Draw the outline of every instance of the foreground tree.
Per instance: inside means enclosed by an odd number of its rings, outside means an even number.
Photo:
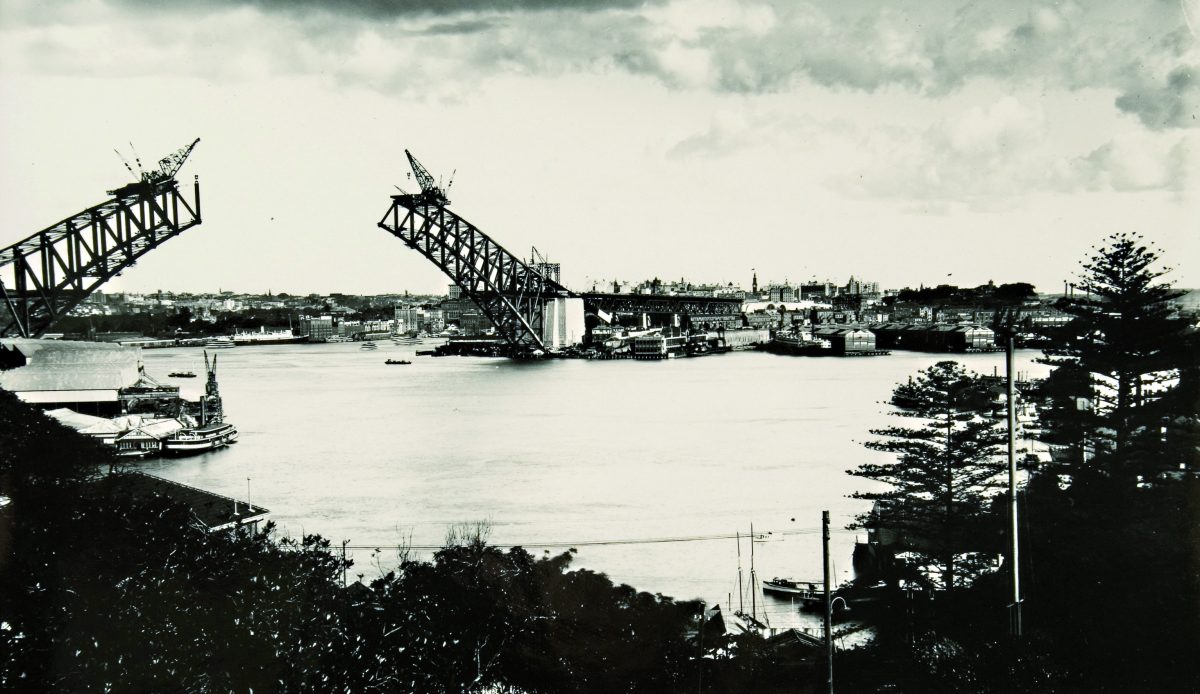
[[[1083,264],[1078,285],[1084,296],[1065,297],[1058,306],[1074,318],[1054,335],[1053,347],[1046,350],[1045,363],[1056,367],[1046,390],[1053,404],[1045,411],[1045,423],[1061,442],[1073,445],[1095,462],[1089,467],[1119,474],[1148,474],[1194,463],[1195,446],[1163,444],[1181,439],[1176,433],[1194,427],[1196,402],[1177,389],[1181,376],[1196,372],[1197,341],[1186,320],[1178,316],[1172,302],[1183,294],[1158,280],[1170,270],[1160,268],[1160,255],[1137,234],[1115,234]]]
[[[871,512],[860,515],[853,527],[888,531],[897,534],[901,548],[915,558],[914,568],[934,585],[949,590],[969,584],[986,570],[994,545],[985,529],[990,522],[985,503],[993,491],[1001,486],[999,475],[1006,469],[999,455],[1006,435],[996,422],[984,416],[990,397],[977,378],[955,362],[945,361],[923,370],[914,380],[896,387],[892,400],[897,415],[922,421],[915,427],[894,426],[870,432],[884,439],[866,442],[868,448],[896,456],[892,462],[863,464],[848,473],[891,485],[886,491],[857,491],[852,497],[877,502]]]

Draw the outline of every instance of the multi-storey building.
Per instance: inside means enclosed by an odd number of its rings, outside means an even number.
[[[320,316],[300,316],[299,334],[308,337],[310,342],[321,342],[326,340],[335,334],[333,320],[332,316],[328,315]]]

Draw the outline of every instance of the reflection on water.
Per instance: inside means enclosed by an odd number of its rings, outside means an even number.
[[[867,505],[846,496],[869,483],[844,472],[880,455],[862,448],[870,428],[890,423],[884,403],[895,384],[940,359],[953,358],[980,372],[1003,369],[1003,354],[945,355],[899,352],[875,358],[798,358],[747,352],[662,362],[565,360],[529,363],[496,359],[414,357],[416,347],[385,344],[373,352],[352,343],[234,348],[220,351],[218,373],[228,419],[241,430],[240,443],[200,457],[142,462],[149,472],[213,491],[266,505],[282,533],[318,533],[333,541],[381,548],[384,569],[395,563],[394,546],[410,536],[414,545],[439,543],[450,524],[487,520],[497,545],[727,535],[754,527],[772,539],[754,546],[758,577],[784,576],[811,579],[820,577],[820,513],[831,510],[834,560],[839,578],[849,579],[854,532],[839,530]],[[737,605],[737,546],[730,540],[581,546],[576,563],[643,590]],[[203,365],[198,347],[145,351],[146,371],[155,377]],[[774,624],[792,617],[787,601],[766,599]],[[1018,369],[1040,376],[1046,368],[1032,363],[1036,351],[1018,354]],[[368,552],[359,552],[355,571],[375,576]],[[750,545],[743,540],[743,566],[748,581]],[[385,366],[387,358],[413,360],[410,366]],[[203,387],[182,380],[183,389]]]

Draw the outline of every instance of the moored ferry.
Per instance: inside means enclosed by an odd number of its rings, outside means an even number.
[[[186,455],[200,453],[219,448],[236,441],[238,433],[235,427],[231,424],[220,422],[216,422],[201,427],[182,429],[162,441],[162,452],[172,455]]]
[[[213,349],[233,348],[236,344],[230,337],[215,337],[208,339],[205,343],[205,347]]]

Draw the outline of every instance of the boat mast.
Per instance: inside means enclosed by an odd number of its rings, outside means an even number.
[[[754,546],[755,538],[752,522],[750,526],[751,558],[750,580],[751,584],[752,618],[757,621],[756,605],[757,601],[757,579],[755,567],[755,550]]]
[[[738,569],[739,601],[738,614],[744,614],[744,608],[743,599],[744,595],[743,578],[743,572],[741,560],[740,545],[740,531],[737,531],[737,547]]]

